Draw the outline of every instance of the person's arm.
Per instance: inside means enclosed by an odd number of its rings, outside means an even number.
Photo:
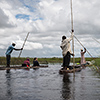
[[[73,37],[73,32],[68,40],[69,41],[71,41]]]
[[[37,66],[40,66],[38,60],[37,62]]]
[[[76,56],[72,53],[69,53],[73,56]]]
[[[83,53],[87,52],[86,51],[86,48],[83,49],[85,50]]]
[[[14,48],[14,50],[19,51],[19,50],[23,50],[23,48],[19,49]]]

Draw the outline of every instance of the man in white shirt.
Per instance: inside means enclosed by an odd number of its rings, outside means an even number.
[[[69,68],[70,61],[71,57],[71,54],[73,56],[75,55],[71,53],[71,48],[70,41],[72,40],[73,34],[72,32],[70,39],[69,37],[67,40],[66,36],[62,36],[62,42],[60,46],[62,50],[63,60],[63,67],[64,69]]]

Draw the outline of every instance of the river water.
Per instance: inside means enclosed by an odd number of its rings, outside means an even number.
[[[73,73],[62,75],[59,74],[60,64],[49,64],[49,67],[47,68],[41,68],[36,70],[30,69],[31,70],[20,69],[14,70],[10,70],[10,73],[6,73],[6,71],[4,70],[0,70],[0,100],[100,100],[100,75],[94,72],[88,67],[84,69],[80,72],[75,73],[75,77]]]

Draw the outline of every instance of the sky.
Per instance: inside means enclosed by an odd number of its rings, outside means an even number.
[[[0,0],[0,56],[5,56],[5,53],[9,45],[10,45],[14,42],[16,44],[15,48],[21,48],[28,32],[30,32],[21,55],[21,57],[48,57],[46,58],[53,57],[62,57],[62,51],[60,47],[61,41],[62,36],[64,35],[68,38],[70,37],[71,33],[70,34],[71,28],[71,17],[70,0]],[[80,49],[83,49],[82,45],[89,51],[84,55],[87,57],[92,57],[88,54],[90,53],[93,57],[97,57],[100,56],[100,43],[96,42],[100,40],[100,11],[99,13],[100,5],[100,1],[98,0],[72,0],[73,14],[73,20],[74,34],[80,42],[80,44],[74,37],[74,51],[75,57],[80,57]],[[12,51],[14,52],[10,55],[13,57],[18,57],[19,53],[19,51]]]

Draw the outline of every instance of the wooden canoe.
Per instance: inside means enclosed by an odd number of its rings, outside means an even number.
[[[27,69],[34,68],[32,69],[43,68],[48,67],[48,65],[43,65],[39,66],[28,66],[30,67],[24,66],[9,66],[11,67],[0,66],[0,70],[4,70],[15,69]]]
[[[70,73],[79,72],[82,70],[82,67],[78,65],[79,66],[75,66],[75,68],[67,69],[62,69],[62,67],[59,71],[60,74],[66,73]],[[71,67],[73,67],[72,65]]]

